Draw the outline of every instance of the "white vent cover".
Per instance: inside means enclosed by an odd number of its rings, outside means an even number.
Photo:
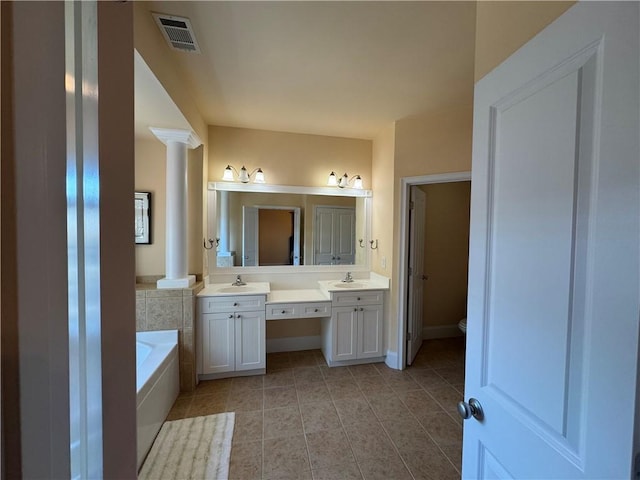
[[[190,22],[188,18],[156,13],[152,13],[163,35],[171,48],[181,51],[201,53],[197,42]]]

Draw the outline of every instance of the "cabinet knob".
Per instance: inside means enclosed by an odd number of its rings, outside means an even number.
[[[318,309],[316,308],[315,307],[314,312],[318,312]]]
[[[230,318],[230,319],[234,317],[233,314],[230,314],[228,318]]]
[[[355,309],[354,307],[354,311],[358,311],[358,310],[357,306]]]
[[[239,314],[237,314],[236,317],[238,319],[240,319],[242,316]]]
[[[281,310],[283,311],[280,313],[285,314],[286,313],[285,310]]]
[[[365,308],[360,308],[360,311],[363,311],[364,309]]]
[[[357,301],[360,301],[362,299],[359,297],[357,297]]]
[[[238,304],[239,303],[235,302],[234,301],[233,306],[238,306]]]

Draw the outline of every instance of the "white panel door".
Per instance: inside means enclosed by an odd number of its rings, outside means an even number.
[[[235,313],[235,371],[259,369],[265,368],[266,364],[266,354],[265,311],[249,311]]]
[[[464,425],[463,478],[618,479],[631,478],[638,350],[640,191],[638,21],[639,3],[579,3],[475,86],[466,384],[466,396],[478,399],[484,410],[484,419],[469,418]]]
[[[334,241],[334,252],[336,259],[335,263],[342,265],[351,265],[355,263],[355,209],[351,208],[336,208],[334,211],[334,222],[335,226]]]
[[[408,319],[407,364],[411,365],[421,347],[423,339],[424,285],[425,276],[424,271],[425,227],[426,193],[417,186],[410,186],[409,236],[409,268],[407,310]]]
[[[332,360],[335,361],[349,360],[357,358],[357,349],[358,307],[354,306],[346,307],[333,307],[331,320],[332,324]]]
[[[233,313],[215,313],[211,314],[202,314],[202,373],[206,374],[233,371],[235,367],[234,317]]]
[[[358,307],[358,323],[357,332],[358,336],[357,353],[357,358],[369,358],[382,356],[383,334],[383,310],[382,305],[373,305],[371,306],[364,306]]]
[[[330,265],[334,264],[333,242],[334,230],[333,214],[331,209],[321,207],[317,207],[315,211],[314,232],[314,265]]]

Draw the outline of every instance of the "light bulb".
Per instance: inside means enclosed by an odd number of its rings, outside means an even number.
[[[363,183],[361,177],[358,175],[356,175],[354,181],[353,187],[356,189],[362,189],[363,187]]]
[[[332,171],[329,176],[328,179],[327,185],[330,186],[338,186],[338,183],[337,178],[335,172]]]
[[[262,184],[266,182],[265,181],[263,170],[262,172],[261,168],[258,168],[256,172],[255,171],[254,183]]]
[[[222,179],[225,181],[232,181],[234,180],[233,176],[233,172],[230,165],[229,165],[225,168],[224,173]]]
[[[249,181],[249,176],[245,166],[242,166],[241,171],[240,169],[239,175],[238,177],[240,182],[244,183],[248,183]]]

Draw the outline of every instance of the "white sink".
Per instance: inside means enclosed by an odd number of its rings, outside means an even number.
[[[249,295],[253,294],[260,295],[270,293],[270,284],[267,282],[249,282],[245,285],[236,286],[229,283],[222,283],[210,284],[204,288],[201,292],[198,293],[198,296],[234,295]]]
[[[220,293],[246,293],[255,292],[259,290],[255,287],[250,285],[247,285],[243,286],[233,286],[221,288],[217,290]]]
[[[336,283],[334,286],[338,288],[347,289],[358,289],[367,287],[367,284],[358,282],[339,282],[341,283]]]

